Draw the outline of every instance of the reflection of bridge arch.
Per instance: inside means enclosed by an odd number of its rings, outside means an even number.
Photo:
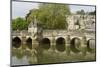
[[[16,48],[19,48],[21,45],[21,39],[18,37],[16,37],[12,39],[12,46]]]
[[[95,39],[90,39],[87,41],[87,45],[88,51],[89,51],[93,49],[95,49]]]
[[[56,39],[56,49],[59,51],[63,52],[65,49],[65,39],[62,37],[58,37],[60,38]]]
[[[43,38],[41,41],[41,42],[40,46],[45,49],[48,50],[50,47],[50,40],[47,38]]]
[[[70,45],[71,43],[70,47],[73,52],[79,52],[79,47],[80,49],[81,42],[80,38],[76,37],[72,39],[71,38]]]
[[[31,48],[32,50],[32,39],[30,37],[26,40],[26,44],[30,50]]]

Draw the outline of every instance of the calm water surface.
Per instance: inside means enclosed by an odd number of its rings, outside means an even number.
[[[65,54],[62,52],[56,53],[55,51],[51,52],[53,51],[49,52],[46,50],[46,51],[41,48],[38,49],[40,50],[36,50],[32,49],[34,50],[26,49],[19,48],[15,49],[17,48],[12,48],[12,59],[11,57],[12,61],[12,65],[22,65],[37,64],[52,63],[67,62],[82,61],[90,61],[95,60],[95,51],[92,53],[87,53],[87,55],[85,56],[80,55],[82,54],[72,54],[71,56],[71,53],[68,57],[68,54],[67,56],[65,52]]]

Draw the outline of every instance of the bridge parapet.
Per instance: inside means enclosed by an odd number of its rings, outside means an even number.
[[[27,30],[23,31],[14,31],[12,32],[12,36],[23,36],[23,35],[27,36],[31,36],[31,32],[30,34]]]
[[[12,31],[12,36],[20,36],[20,31]]]
[[[74,36],[83,36],[88,35],[86,36],[90,35],[94,37],[95,35],[95,31],[91,31],[83,30],[84,31],[80,30],[44,30],[43,33],[44,38],[46,36],[50,37],[48,36],[52,37],[53,36],[65,36],[69,35]]]

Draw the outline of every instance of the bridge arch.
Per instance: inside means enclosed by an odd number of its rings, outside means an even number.
[[[75,37],[71,39],[70,43],[70,47],[72,51],[76,53],[81,51],[79,49],[81,45],[81,39],[77,37]]]
[[[12,46],[16,48],[19,48],[21,45],[21,39],[18,37],[16,37],[12,39]]]
[[[30,49],[32,49],[32,40],[29,36],[29,38],[27,38],[26,43],[27,47]]]
[[[30,36],[26,36],[26,40],[28,40],[30,37],[32,40],[32,37]]]
[[[60,37],[56,39],[56,49],[61,52],[63,52],[65,49],[65,39],[62,37]]]
[[[41,41],[41,42],[40,46],[44,49],[48,50],[50,47],[50,39],[48,38],[43,38]]]
[[[95,44],[95,39],[89,39],[87,42],[87,47],[88,51],[90,51],[94,49],[95,49],[96,45]]]

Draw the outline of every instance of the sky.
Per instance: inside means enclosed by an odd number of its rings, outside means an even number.
[[[13,19],[19,17],[23,17],[24,18],[29,11],[30,10],[35,8],[36,10],[38,7],[38,5],[39,3],[25,2],[21,2],[13,1],[12,4],[12,17]],[[82,9],[86,12],[90,12],[95,10],[95,7],[93,6],[89,6],[75,5],[69,5],[71,12],[74,13],[77,11]]]

